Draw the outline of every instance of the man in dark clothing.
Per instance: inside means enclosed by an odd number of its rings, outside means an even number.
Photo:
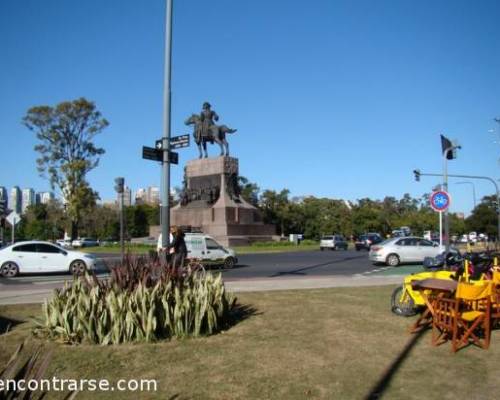
[[[184,238],[184,233],[181,228],[173,226],[171,230],[173,236],[173,240],[169,247],[174,250],[173,251],[172,264],[174,268],[176,268],[184,266],[184,262],[187,255],[187,249]]]

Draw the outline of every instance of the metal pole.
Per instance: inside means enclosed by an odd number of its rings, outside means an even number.
[[[120,206],[119,204],[120,212],[120,237],[121,257],[121,263],[123,266],[124,260],[124,193],[123,190],[120,194]]]
[[[443,154],[443,158],[444,162],[443,167],[443,190],[448,193],[448,181],[447,160],[447,156],[448,152],[454,148],[446,148]],[[444,237],[445,251],[448,252],[449,250],[449,222],[448,207],[444,212]]]
[[[161,209],[161,223],[162,247],[165,248],[169,246],[170,210],[169,200],[170,182],[170,165],[169,161],[170,143],[171,107],[171,73],[172,39],[172,22],[173,0],[166,0],[166,28],[164,78],[164,112],[162,145],[163,149],[162,176]]]
[[[11,236],[11,243],[14,244],[15,242],[15,231],[16,219],[17,218],[13,217],[12,229]]]
[[[441,251],[442,249],[443,244],[443,240],[442,223],[443,220],[442,215],[443,213],[441,212],[439,212],[439,244]]]

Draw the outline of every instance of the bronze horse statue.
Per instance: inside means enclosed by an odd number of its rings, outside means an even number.
[[[193,136],[199,150],[199,158],[203,158],[203,151],[205,159],[208,157],[207,150],[207,142],[216,143],[221,147],[220,156],[229,156],[229,145],[226,139],[226,133],[233,133],[237,131],[236,129],[232,129],[224,125],[209,125],[207,135],[203,135],[202,122],[200,116],[197,114],[193,114],[185,121],[185,125],[194,125]]]

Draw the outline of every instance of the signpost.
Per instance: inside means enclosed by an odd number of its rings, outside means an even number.
[[[2,247],[4,243],[4,233],[5,221],[6,201],[2,199],[0,199],[0,240]]]
[[[172,137],[170,140],[170,145],[171,149],[175,149],[187,147],[190,145],[190,136],[188,135],[179,135],[181,136]]]
[[[160,163],[163,159],[163,151],[160,149],[143,146],[142,157],[144,159],[155,161],[160,161]]]
[[[13,244],[15,241],[15,231],[16,223],[20,221],[21,217],[17,213],[13,211],[6,218],[9,223],[12,227],[11,241]]]
[[[443,231],[442,227],[443,223],[442,219],[442,215],[449,207],[451,200],[449,194],[445,191],[440,190],[433,192],[430,198],[430,206],[437,212],[439,212],[439,221],[440,243],[440,247],[442,247],[443,241]],[[447,239],[447,243],[449,242],[449,238],[445,238]]]

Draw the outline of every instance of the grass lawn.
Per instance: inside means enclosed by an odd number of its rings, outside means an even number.
[[[449,343],[436,348],[431,346],[430,330],[419,336],[408,334],[408,327],[414,319],[394,316],[389,309],[389,300],[393,286],[364,288],[341,288],[317,290],[246,293],[238,294],[239,303],[253,308],[255,312],[224,333],[200,339],[178,340],[154,344],[141,344],[103,347],[84,345],[77,346],[49,343],[44,346],[53,350],[53,360],[45,377],[73,378],[106,378],[115,383],[118,379],[157,379],[159,393],[80,393],[77,399],[267,399],[364,399],[373,398],[396,399],[491,399],[499,397],[498,363],[500,359],[500,330],[494,331],[489,351],[468,347],[453,355]],[[18,343],[30,337],[31,322],[24,322],[13,327],[11,331],[0,336],[0,370]],[[0,316],[25,321],[40,314],[40,305],[0,306]],[[369,397],[377,386],[380,397]],[[33,346],[40,341],[31,338],[28,345]],[[52,392],[48,398],[59,398]]]

